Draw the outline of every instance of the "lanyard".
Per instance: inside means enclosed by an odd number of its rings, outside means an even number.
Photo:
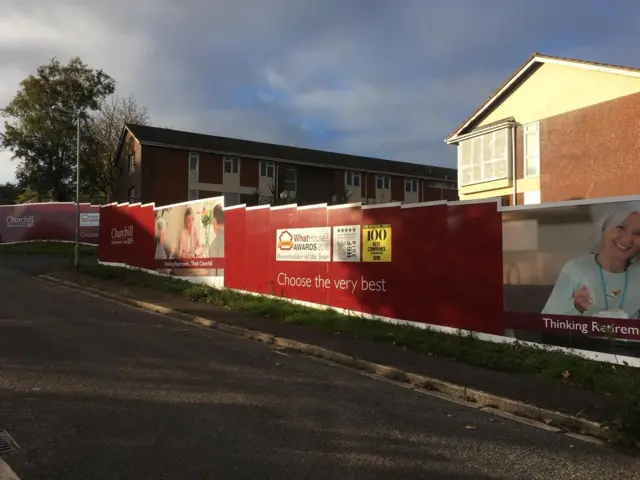
[[[606,282],[605,281],[602,267],[598,264],[599,273],[603,290],[605,303],[605,310],[609,310],[608,298],[606,286]],[[620,298],[620,302],[619,309],[623,310],[627,289],[628,273],[626,269],[625,272],[623,291]]]

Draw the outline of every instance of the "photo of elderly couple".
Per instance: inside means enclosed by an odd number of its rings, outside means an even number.
[[[503,212],[503,262],[505,311],[510,312],[533,313],[581,317],[597,317],[613,319],[640,319],[640,200],[614,203],[598,203],[507,211]],[[631,349],[628,353],[637,356],[640,352],[637,341],[625,341],[625,346]],[[580,338],[582,348],[593,349],[594,343]]]
[[[185,267],[184,264],[194,260],[204,261],[208,259],[224,258],[224,201],[222,196],[160,208],[155,211],[155,250],[154,255],[158,272],[178,276],[224,276],[223,268],[213,268]]]

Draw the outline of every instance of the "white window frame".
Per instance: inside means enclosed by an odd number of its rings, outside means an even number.
[[[458,187],[462,187],[480,184],[498,180],[508,179],[511,174],[511,157],[513,154],[510,147],[513,130],[506,128],[465,139],[459,144],[457,153],[458,157]],[[474,157],[472,143],[470,143],[472,164],[465,166],[462,165],[462,142],[470,142],[480,139],[481,143],[480,151],[484,151],[484,142],[489,140],[489,136],[494,136],[505,131],[505,141],[504,150],[507,155],[503,158],[492,158],[488,160],[481,159],[480,167],[481,171],[480,178],[463,184],[464,172],[467,170],[473,170],[475,165],[473,163]],[[505,162],[505,175],[496,175],[489,177],[485,176],[485,171],[490,164],[499,164]]]
[[[536,177],[540,175],[540,133],[539,122],[533,122],[528,124],[524,125],[523,132],[524,140],[523,144],[524,174],[525,177]],[[536,144],[536,148],[537,154],[533,155],[529,155],[529,147],[531,143],[528,138],[531,134],[535,135],[535,140],[533,140]],[[532,163],[535,168],[533,172],[529,172]]]
[[[283,190],[297,194],[297,169],[294,167],[290,167],[288,166],[283,169],[283,179],[282,183],[283,187]],[[287,172],[293,172],[294,180],[287,180]],[[287,183],[290,183],[293,182],[294,189],[287,188]]]
[[[226,175],[239,175],[240,171],[240,158],[236,157],[232,157],[225,156],[223,159],[223,173]],[[229,167],[229,171],[227,171],[227,167]]]
[[[200,199],[199,198],[199,190],[195,189],[189,189],[188,192],[188,201],[192,201]]]
[[[133,174],[136,170],[135,155],[134,151],[128,155],[127,160],[128,158],[128,171],[129,175]]]
[[[405,193],[418,193],[418,179],[414,178],[405,178],[404,187]]]
[[[135,203],[135,202],[137,199],[136,192],[137,194],[136,189],[135,187],[131,187],[128,191],[128,202],[131,203]]]
[[[349,171],[345,171],[345,185],[350,188],[360,188],[361,186],[361,173],[359,172]]]
[[[188,160],[189,176],[189,182],[199,182],[199,152],[189,152]],[[192,160],[195,160],[195,168],[192,168]]]
[[[427,186],[430,188],[435,188],[451,190],[455,190],[455,185],[450,183],[444,182],[430,182]]]
[[[376,190],[383,190],[387,191],[390,190],[390,177],[387,175],[377,175],[376,178]]]
[[[271,161],[260,161],[260,177],[273,179],[275,176],[275,163]]]

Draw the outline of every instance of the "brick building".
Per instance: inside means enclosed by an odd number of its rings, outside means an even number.
[[[502,196],[504,204],[530,204],[578,199],[640,194],[640,69],[534,54],[470,116],[455,129],[445,141],[458,148],[459,192],[461,200]]]
[[[444,199],[457,200],[457,171],[453,169],[333,153],[185,132],[153,127],[127,124],[123,129],[114,161],[116,184],[113,201],[155,203],[160,206],[201,198],[224,195],[226,205],[272,203],[274,193],[280,197],[284,191],[299,204],[359,202],[370,204],[394,201],[409,202],[431,201]]]

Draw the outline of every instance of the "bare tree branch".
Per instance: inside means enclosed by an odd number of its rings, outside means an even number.
[[[92,126],[92,133],[97,145],[97,158],[101,172],[100,189],[107,198],[112,191],[115,184],[114,173],[112,167],[112,162],[117,150],[119,138],[125,123],[132,123],[142,125],[150,125],[151,121],[146,107],[138,103],[133,93],[127,97],[122,97],[114,94],[105,98],[101,102],[98,110],[93,117]]]

